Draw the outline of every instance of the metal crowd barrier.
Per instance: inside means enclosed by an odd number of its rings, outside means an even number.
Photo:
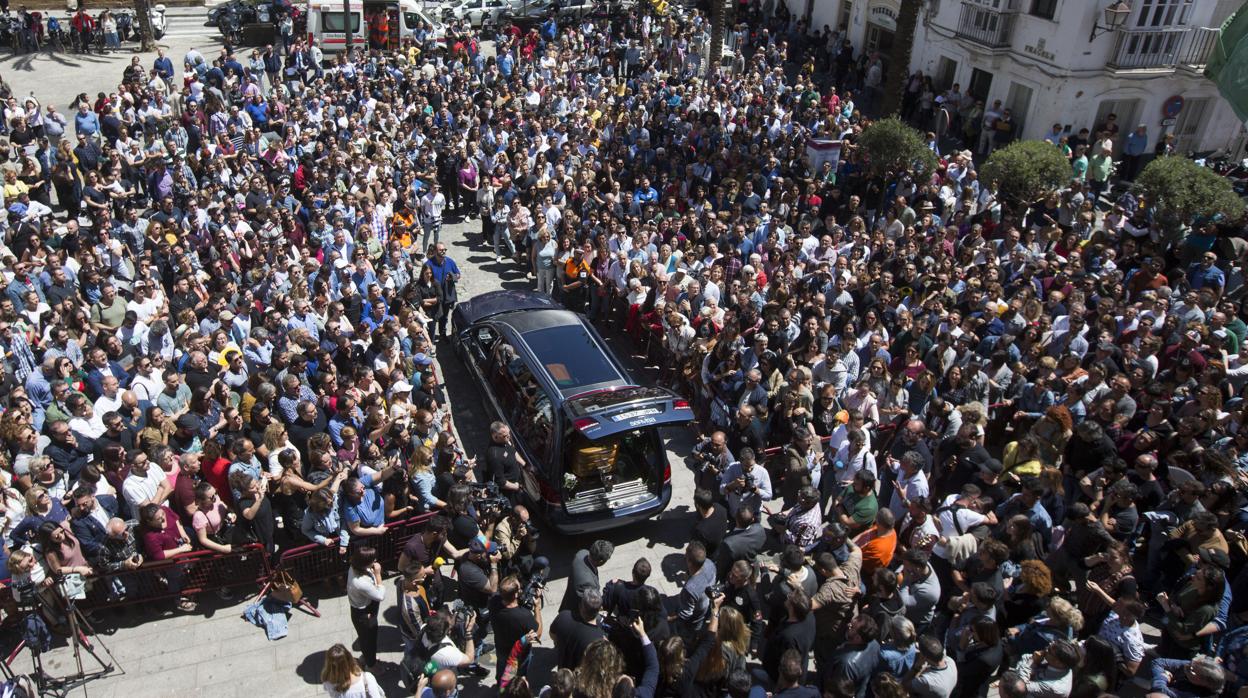
[[[97,609],[160,601],[238,587],[255,586],[266,594],[277,572],[285,572],[301,585],[313,584],[344,573],[346,564],[335,541],[333,545],[308,544],[285,551],[279,555],[269,556],[260,544],[251,544],[228,553],[200,550],[162,561],[147,563],[136,569],[98,575],[90,580],[86,598],[80,603],[84,608]],[[428,513],[386,524],[386,534],[366,539],[377,548],[379,560],[385,568],[394,569],[408,540],[420,531],[433,514]],[[0,580],[0,593],[8,593],[9,580]]]
[[[269,568],[267,557],[261,545],[252,544],[228,553],[218,553],[211,551],[195,551],[171,559],[144,564],[140,568],[97,576],[91,584],[83,605],[89,608],[104,608],[169,599],[250,584],[267,576]]]

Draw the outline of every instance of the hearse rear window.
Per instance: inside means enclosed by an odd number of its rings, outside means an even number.
[[[560,390],[566,390],[618,380],[619,374],[589,335],[578,326],[564,326],[532,331],[524,334],[524,340]]]

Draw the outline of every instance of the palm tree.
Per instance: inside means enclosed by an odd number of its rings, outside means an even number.
[[[901,0],[900,8],[883,88],[884,92],[879,111],[880,117],[897,113],[900,107],[903,91],[909,72],[910,58],[922,0]]]
[[[136,17],[138,31],[140,38],[140,52],[149,52],[154,50],[155,46],[153,38],[154,34],[151,22],[149,4],[149,0],[134,0],[134,9]]]

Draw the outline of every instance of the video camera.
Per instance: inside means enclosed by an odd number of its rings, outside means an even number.
[[[533,574],[525,585],[520,589],[519,599],[520,605],[530,610],[535,610],[538,593],[544,590],[549,572],[549,568],[543,568]]]
[[[457,599],[447,603],[446,608],[451,617],[451,626],[449,632],[456,645],[460,647],[464,647],[464,642],[470,635],[468,624],[477,614],[476,610],[466,604],[461,600]]]
[[[712,451],[711,443],[707,442],[700,447],[695,448],[692,452],[692,456],[699,471],[704,473],[711,469],[718,471],[722,469],[720,455]]]
[[[472,489],[472,503],[478,515],[483,521],[492,522],[498,521],[510,511],[512,506],[510,501],[502,495],[498,485],[494,481],[485,483],[468,483]]]

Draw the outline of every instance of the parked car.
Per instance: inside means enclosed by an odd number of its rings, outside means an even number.
[[[444,23],[450,23],[454,21],[461,21],[470,24],[473,28],[489,30],[500,25],[500,19],[506,14],[514,10],[517,3],[506,0],[454,0],[441,6],[441,18]]]
[[[502,13],[498,19],[498,25],[504,27],[514,24],[524,31],[540,25],[553,12],[551,0],[514,0]]]
[[[526,463],[521,484],[525,500],[557,531],[567,534],[595,532],[650,518],[665,509],[671,498],[671,470],[659,428],[691,422],[694,415],[687,401],[667,389],[633,385],[626,371],[591,324],[542,293],[497,290],[458,304],[452,314],[456,347],[483,394],[488,411],[510,426],[516,446]]]

